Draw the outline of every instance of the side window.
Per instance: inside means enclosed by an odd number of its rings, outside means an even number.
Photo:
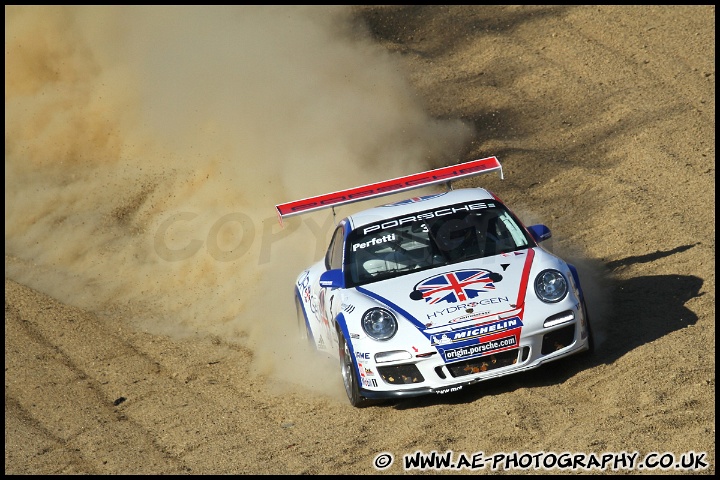
[[[334,233],[325,258],[325,263],[326,269],[339,269],[342,267],[343,255],[343,229],[341,225]]]

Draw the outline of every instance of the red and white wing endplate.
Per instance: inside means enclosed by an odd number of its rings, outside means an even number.
[[[281,225],[284,218],[317,210],[394,194],[404,191],[441,183],[445,183],[462,178],[468,177],[499,170],[501,180],[503,177],[502,166],[495,156],[480,159],[392,179],[339,191],[276,205]]]

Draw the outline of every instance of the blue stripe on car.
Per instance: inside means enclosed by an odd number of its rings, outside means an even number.
[[[356,287],[357,291],[366,295],[391,308],[405,317],[409,321],[422,331],[426,328],[425,325],[414,317],[408,312],[386,298],[379,295],[362,287]]]

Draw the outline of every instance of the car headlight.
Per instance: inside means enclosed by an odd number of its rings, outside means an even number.
[[[371,308],[362,316],[362,327],[367,335],[377,340],[387,340],[393,337],[397,331],[397,321],[394,315],[387,310],[380,308]]]
[[[539,273],[535,280],[535,290],[539,299],[547,303],[554,303],[559,301],[564,298],[568,291],[568,283],[562,273],[556,270],[549,269]]]

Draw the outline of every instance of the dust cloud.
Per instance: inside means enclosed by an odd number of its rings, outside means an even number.
[[[120,316],[133,326],[153,333],[211,335],[250,346],[260,373],[278,373],[277,364],[293,356],[296,330],[291,288],[298,273],[318,258],[334,224],[329,212],[291,218],[281,230],[275,214],[275,204],[454,163],[472,135],[472,128],[460,121],[431,119],[406,81],[398,60],[372,43],[365,27],[354,19],[350,7],[228,6],[5,6],[5,226],[6,276],[65,302],[100,314]],[[307,369],[299,360],[282,374],[292,377]]]

